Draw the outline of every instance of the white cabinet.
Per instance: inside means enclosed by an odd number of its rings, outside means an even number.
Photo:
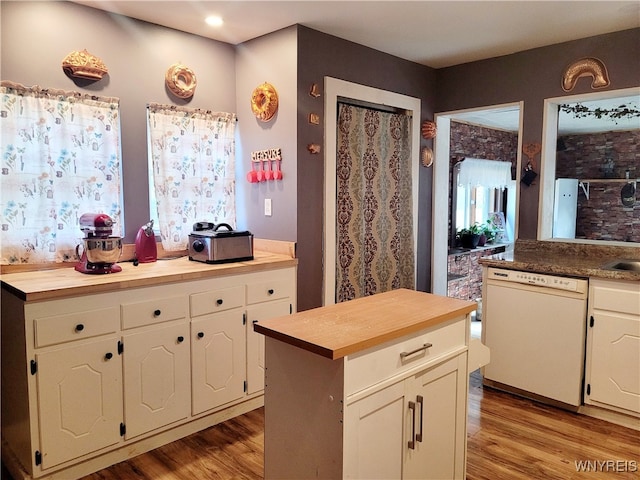
[[[117,351],[119,342],[113,335],[108,338],[83,342],[77,345],[47,351],[36,355],[38,389],[38,412],[40,420],[40,428],[41,462],[44,469],[53,467],[67,461],[120,442],[119,426],[122,421],[122,363]]]
[[[631,415],[640,416],[640,283],[631,281],[619,281],[600,279],[590,279],[590,293],[589,320],[587,334],[586,374],[585,391],[585,404],[606,408]]]
[[[344,478],[365,479],[448,479],[463,478],[465,452],[465,428],[459,427],[466,422],[466,353],[463,353],[359,400],[347,406],[345,414],[345,469]]]
[[[264,345],[249,326],[252,322],[295,312],[296,267],[274,268],[265,264],[256,272],[208,277],[200,273],[195,279],[147,287],[123,288],[104,293],[78,293],[68,298],[26,302],[2,286],[2,444],[33,478],[52,475],[67,479],[77,478],[263,405],[264,371]]]
[[[192,413],[196,415],[245,396],[246,365],[245,326],[242,309],[233,309],[228,311],[199,317],[191,324],[193,396],[192,403]]]
[[[383,344],[334,360],[267,336],[266,347],[267,382],[265,400],[265,479],[292,478],[399,479],[461,479],[465,477],[468,319],[465,315]]]

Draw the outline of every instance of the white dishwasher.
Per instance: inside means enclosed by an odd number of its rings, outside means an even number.
[[[576,407],[582,404],[588,285],[587,280],[495,268],[489,267],[486,273],[483,302],[482,335],[485,345],[491,350],[491,362],[484,367],[484,377],[488,385],[515,387],[515,391],[526,396],[527,392],[533,394],[532,398],[543,397]]]

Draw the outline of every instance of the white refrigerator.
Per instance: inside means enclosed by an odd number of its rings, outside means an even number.
[[[577,205],[578,187],[578,179],[560,178],[555,181],[554,215],[553,218],[553,238],[575,238],[576,230]]]

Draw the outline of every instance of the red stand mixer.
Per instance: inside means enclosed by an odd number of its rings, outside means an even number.
[[[75,270],[82,273],[91,274],[104,274],[120,272],[123,269],[116,263],[120,257],[122,250],[122,238],[111,236],[113,228],[113,221],[107,214],[100,214],[86,213],[81,216],[79,220],[79,225],[81,230],[85,235],[83,242],[83,251],[80,260],[75,266]],[[78,252],[78,246],[75,251],[80,256]]]

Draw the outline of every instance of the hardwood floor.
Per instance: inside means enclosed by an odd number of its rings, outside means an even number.
[[[640,432],[589,417],[564,411],[482,386],[480,376],[476,371],[471,377],[469,399],[467,480],[595,479],[640,479]],[[263,409],[259,409],[88,476],[82,480],[210,480],[263,479]],[[599,468],[598,472],[579,472],[576,462],[593,462],[588,467]]]

